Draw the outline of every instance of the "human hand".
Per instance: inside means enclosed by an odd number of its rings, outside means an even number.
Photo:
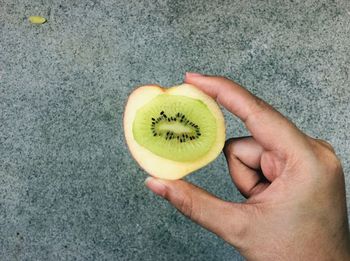
[[[224,150],[232,180],[239,190],[247,199],[243,204],[224,201],[198,187],[183,180],[169,181],[152,178],[146,180],[146,186],[156,194],[165,198],[182,213],[205,228],[213,232],[235,247],[248,260],[350,260],[350,242],[343,171],[340,163],[331,145],[324,141],[311,138],[302,132],[286,118],[269,105],[235,83],[223,77],[205,76],[188,73],[184,81],[192,84],[211,96],[244,122],[253,137],[236,138],[227,140]]]

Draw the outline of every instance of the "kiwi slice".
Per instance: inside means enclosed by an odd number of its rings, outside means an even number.
[[[139,87],[132,92],[128,99],[124,113],[124,131],[126,142],[132,155],[139,165],[151,175],[160,178],[173,180],[178,179],[206,165],[215,159],[221,153],[225,140],[225,126],[223,114],[216,102],[212,98],[193,86],[188,84],[183,84],[169,88],[163,88],[155,85]]]
[[[167,94],[163,94],[157,96],[137,111],[135,119],[133,123],[133,134],[136,141],[142,146],[161,157],[177,161],[193,161],[205,155],[210,149],[216,138],[216,120],[204,102],[197,99],[190,98],[180,95],[175,96]]]

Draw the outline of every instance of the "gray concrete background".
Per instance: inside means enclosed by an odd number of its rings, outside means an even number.
[[[231,77],[276,107],[310,135],[328,140],[334,145],[343,162],[348,192],[350,188],[349,126],[350,96],[349,76],[350,60],[350,4],[348,0],[202,1],[136,1],[132,0],[80,1],[28,1],[0,0],[0,260],[242,260],[237,252],[218,238],[184,218],[166,203],[146,190],[143,184],[146,175],[131,158],[123,140],[122,119],[123,107],[130,91],[136,86],[149,83],[171,86],[182,82],[184,71],[194,71]],[[214,163],[190,176],[189,180],[226,199],[237,201],[243,200],[230,181],[222,154]],[[226,112],[228,137],[248,134],[241,123]],[[45,25],[30,25],[27,20],[28,15],[41,15],[49,19]]]

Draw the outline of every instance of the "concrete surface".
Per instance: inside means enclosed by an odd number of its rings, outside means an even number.
[[[349,153],[350,101],[349,71],[350,65],[350,2],[346,0],[234,1],[174,1],[166,0],[152,1],[118,0],[56,1],[0,0],[0,254],[2,260],[243,260],[235,250],[213,235],[184,218],[166,203],[145,189],[143,183],[146,176],[131,158],[124,143],[121,119],[126,98],[134,86],[151,83],[169,86],[182,82],[184,71],[192,71],[229,76],[272,104],[294,121],[306,133],[332,142],[343,162],[348,190],[350,189],[350,157]],[[189,180],[226,199],[237,201],[243,200],[230,181],[222,154],[214,163],[192,175]],[[247,134],[241,123],[227,113],[228,136],[238,136]],[[30,25],[26,19],[31,15],[42,15],[49,21],[42,25]]]

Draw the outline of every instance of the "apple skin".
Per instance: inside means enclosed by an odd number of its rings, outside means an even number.
[[[194,86],[189,84],[184,84],[168,88],[163,88],[157,85],[147,85],[136,88],[130,95],[126,104],[123,122],[125,139],[131,153],[136,162],[150,175],[158,178],[170,180],[177,180],[203,167],[216,159],[222,150],[225,142],[225,123],[223,114],[215,100],[198,89]],[[214,116],[217,122],[217,131],[216,140],[213,146],[207,154],[197,160],[189,162],[183,162],[175,161],[163,158],[155,154],[138,144],[133,137],[132,126],[137,110],[142,107],[158,95],[165,93],[171,95],[177,95],[186,96],[191,98],[198,99],[205,103]]]

